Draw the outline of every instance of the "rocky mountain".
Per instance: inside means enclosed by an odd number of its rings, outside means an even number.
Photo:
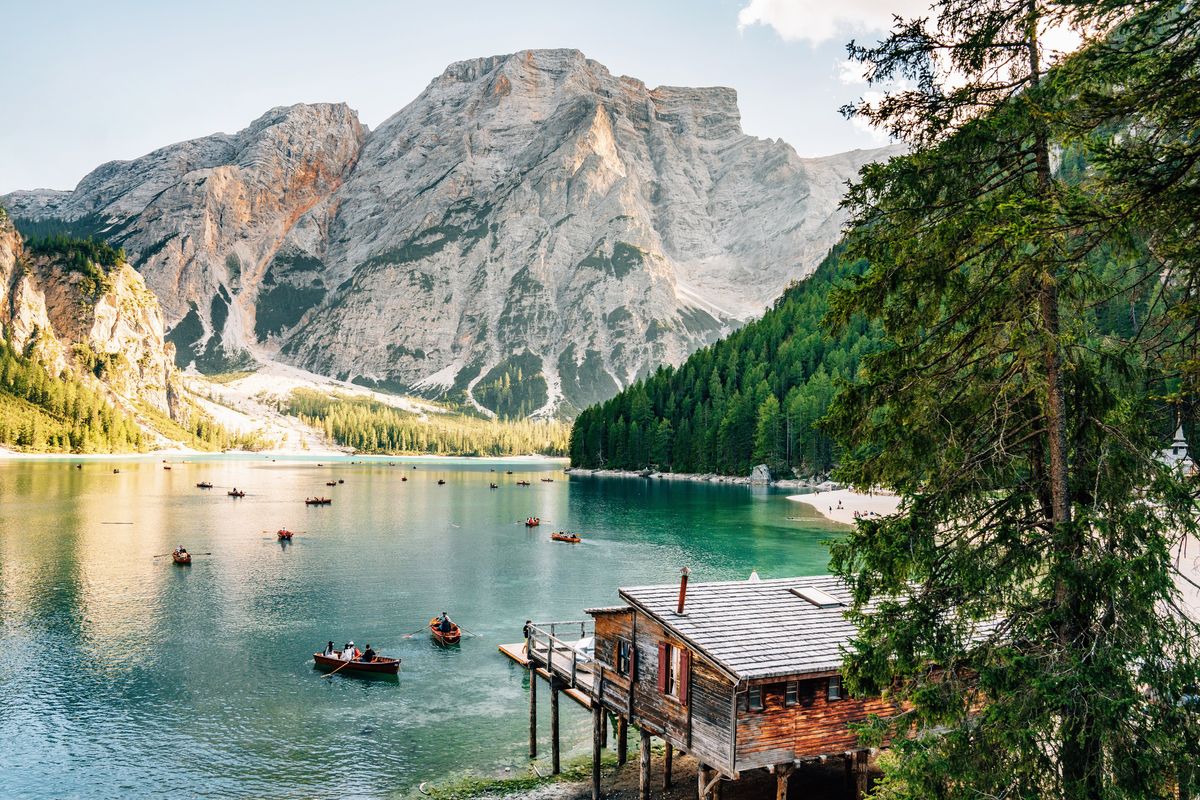
[[[0,213],[0,330],[7,345],[27,360],[42,364],[50,377],[64,376],[104,391],[114,403],[135,418],[148,413],[186,423],[188,412],[174,359],[174,348],[164,341],[164,319],[155,296],[146,288],[142,277],[107,246],[85,247],[86,243],[53,242],[27,249],[10,220]]]
[[[277,360],[363,385],[461,400],[507,416],[569,412],[611,395],[661,363],[673,363],[760,313],[790,282],[809,274],[838,238],[843,217],[836,208],[846,180],[887,150],[857,151],[826,158],[800,159],[788,144],[744,135],[733,90],[649,87],[569,50],[539,50],[454,63],[403,110],[369,133],[346,105],[300,105],[272,110],[236,135],[218,134],[100,167],[70,192],[18,192],[0,199],[25,225],[98,234],[125,248],[166,311],[180,363],[218,372],[257,360]]]

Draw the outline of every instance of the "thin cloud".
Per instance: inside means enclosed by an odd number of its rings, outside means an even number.
[[[830,41],[868,32],[885,32],[890,30],[894,16],[909,17],[922,15],[929,11],[930,0],[822,0],[751,0],[738,14],[738,25],[741,30],[754,25],[763,25],[773,28],[784,41],[805,41],[814,46]]]

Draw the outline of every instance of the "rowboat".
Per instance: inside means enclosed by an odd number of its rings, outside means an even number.
[[[440,620],[437,616],[431,619],[429,624],[431,635],[436,642],[443,645],[450,645],[459,643],[461,639],[461,631],[457,624],[452,624],[452,629],[448,632],[443,632],[438,628]]]
[[[494,483],[489,483],[490,489],[497,489],[498,487],[498,485]]]
[[[541,478],[542,483],[543,482],[553,482],[554,480],[555,479],[549,478]]]
[[[323,505],[331,505],[333,499],[322,497],[317,497],[313,498],[306,498],[305,504],[314,506]]]
[[[190,565],[192,560],[191,558],[191,554],[185,551],[181,553],[177,551],[172,553],[172,557],[175,564],[184,565]]]
[[[169,471],[173,468],[169,465],[166,465],[162,468],[165,470]]]
[[[521,480],[523,481],[518,481],[517,480],[516,485],[521,486],[530,486],[530,482],[526,481]]]
[[[234,489],[227,492],[228,496],[234,498],[243,498],[246,493],[240,490]]]
[[[329,481],[324,485],[331,487],[336,486],[338,482],[334,481]]]
[[[535,527],[540,525],[540,518],[529,518],[524,523],[526,527]]]
[[[202,481],[197,483],[196,486],[198,488],[205,489],[209,489],[213,488],[213,484],[209,482]]]
[[[570,534],[563,532],[553,532],[550,536],[551,540],[570,543],[579,543],[582,541],[580,536],[577,534]]]
[[[401,659],[377,656],[370,662],[358,660],[354,660],[347,662],[340,660],[341,651],[334,651],[335,657],[326,656],[320,653],[313,653],[314,666],[318,669],[325,671],[339,670],[339,674],[345,674],[351,672],[396,675],[400,669]]]
[[[437,484],[440,485],[445,485],[446,481],[443,479],[438,479]]]
[[[293,538],[294,532],[283,528],[282,528],[277,531],[277,538],[280,540],[289,541]]]

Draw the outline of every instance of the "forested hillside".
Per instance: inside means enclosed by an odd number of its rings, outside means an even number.
[[[862,356],[880,348],[884,340],[878,327],[858,318],[834,333],[824,321],[835,284],[866,271],[866,261],[846,259],[844,246],[837,247],[810,278],[791,286],[764,316],[717,343],[695,353],[678,368],[665,367],[606,402],[585,409],[576,420],[570,435],[570,459],[576,467],[747,475],[754,465],[766,463],[777,477],[827,475],[838,458],[832,437],[817,424],[829,410],[839,380],[854,378]],[[1101,250],[1088,258],[1096,283],[1113,289],[1089,309],[1091,329],[1101,336],[1131,337],[1149,316],[1152,287],[1129,282],[1125,264]],[[1084,159],[1070,150],[1062,159],[1059,171],[1070,181],[1084,172]]]
[[[665,367],[606,402],[584,410],[576,420],[569,440],[572,465],[591,468],[638,469],[649,467],[675,472],[745,474],[756,464],[766,463],[777,473],[821,474],[829,470],[836,457],[831,439],[813,425],[825,415],[839,379],[853,376],[862,355],[878,345],[878,334],[864,322],[853,324],[834,338],[822,327],[830,291],[840,278],[864,271],[864,262],[847,262],[836,248],[810,278],[789,288],[764,316],[723,340],[694,354],[678,368]]]
[[[535,454],[558,456],[566,455],[567,431],[565,424],[556,421],[514,420],[496,421],[452,413],[419,416],[373,399],[297,388],[277,406],[279,411],[294,416],[323,431],[330,440],[361,453],[454,455],[459,456],[503,456]]]

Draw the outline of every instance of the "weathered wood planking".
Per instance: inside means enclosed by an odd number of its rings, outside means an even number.
[[[836,578],[823,576],[756,582],[729,582],[691,585],[684,614],[678,613],[675,587],[662,586],[620,590],[628,606],[593,610],[597,662],[604,665],[603,706],[730,778],[747,769],[767,767],[787,769],[798,760],[820,756],[837,756],[862,749],[850,726],[873,715],[892,716],[900,709],[881,698],[828,698],[830,679],[838,675],[841,653],[854,629],[844,618],[846,589]],[[687,679],[675,696],[664,688],[671,670],[660,671],[660,653],[667,656],[678,650],[675,666]],[[630,675],[617,673],[621,641],[634,646]],[[762,708],[751,708],[747,695],[752,688],[762,690]],[[790,682],[798,689],[789,703],[787,689]],[[814,598],[806,596],[813,587],[822,591]]]
[[[623,613],[608,612],[595,616],[595,658],[605,666],[604,706],[622,714],[628,713],[630,687],[633,694],[632,724],[645,727],[679,749],[729,772],[733,769],[730,759],[733,723],[731,701],[735,685],[723,673],[667,630],[661,623],[642,613],[636,617],[631,609]],[[692,652],[688,705],[658,691],[659,644],[665,642]],[[623,678],[616,671],[618,643],[622,640],[636,645],[632,666],[636,675]]]

